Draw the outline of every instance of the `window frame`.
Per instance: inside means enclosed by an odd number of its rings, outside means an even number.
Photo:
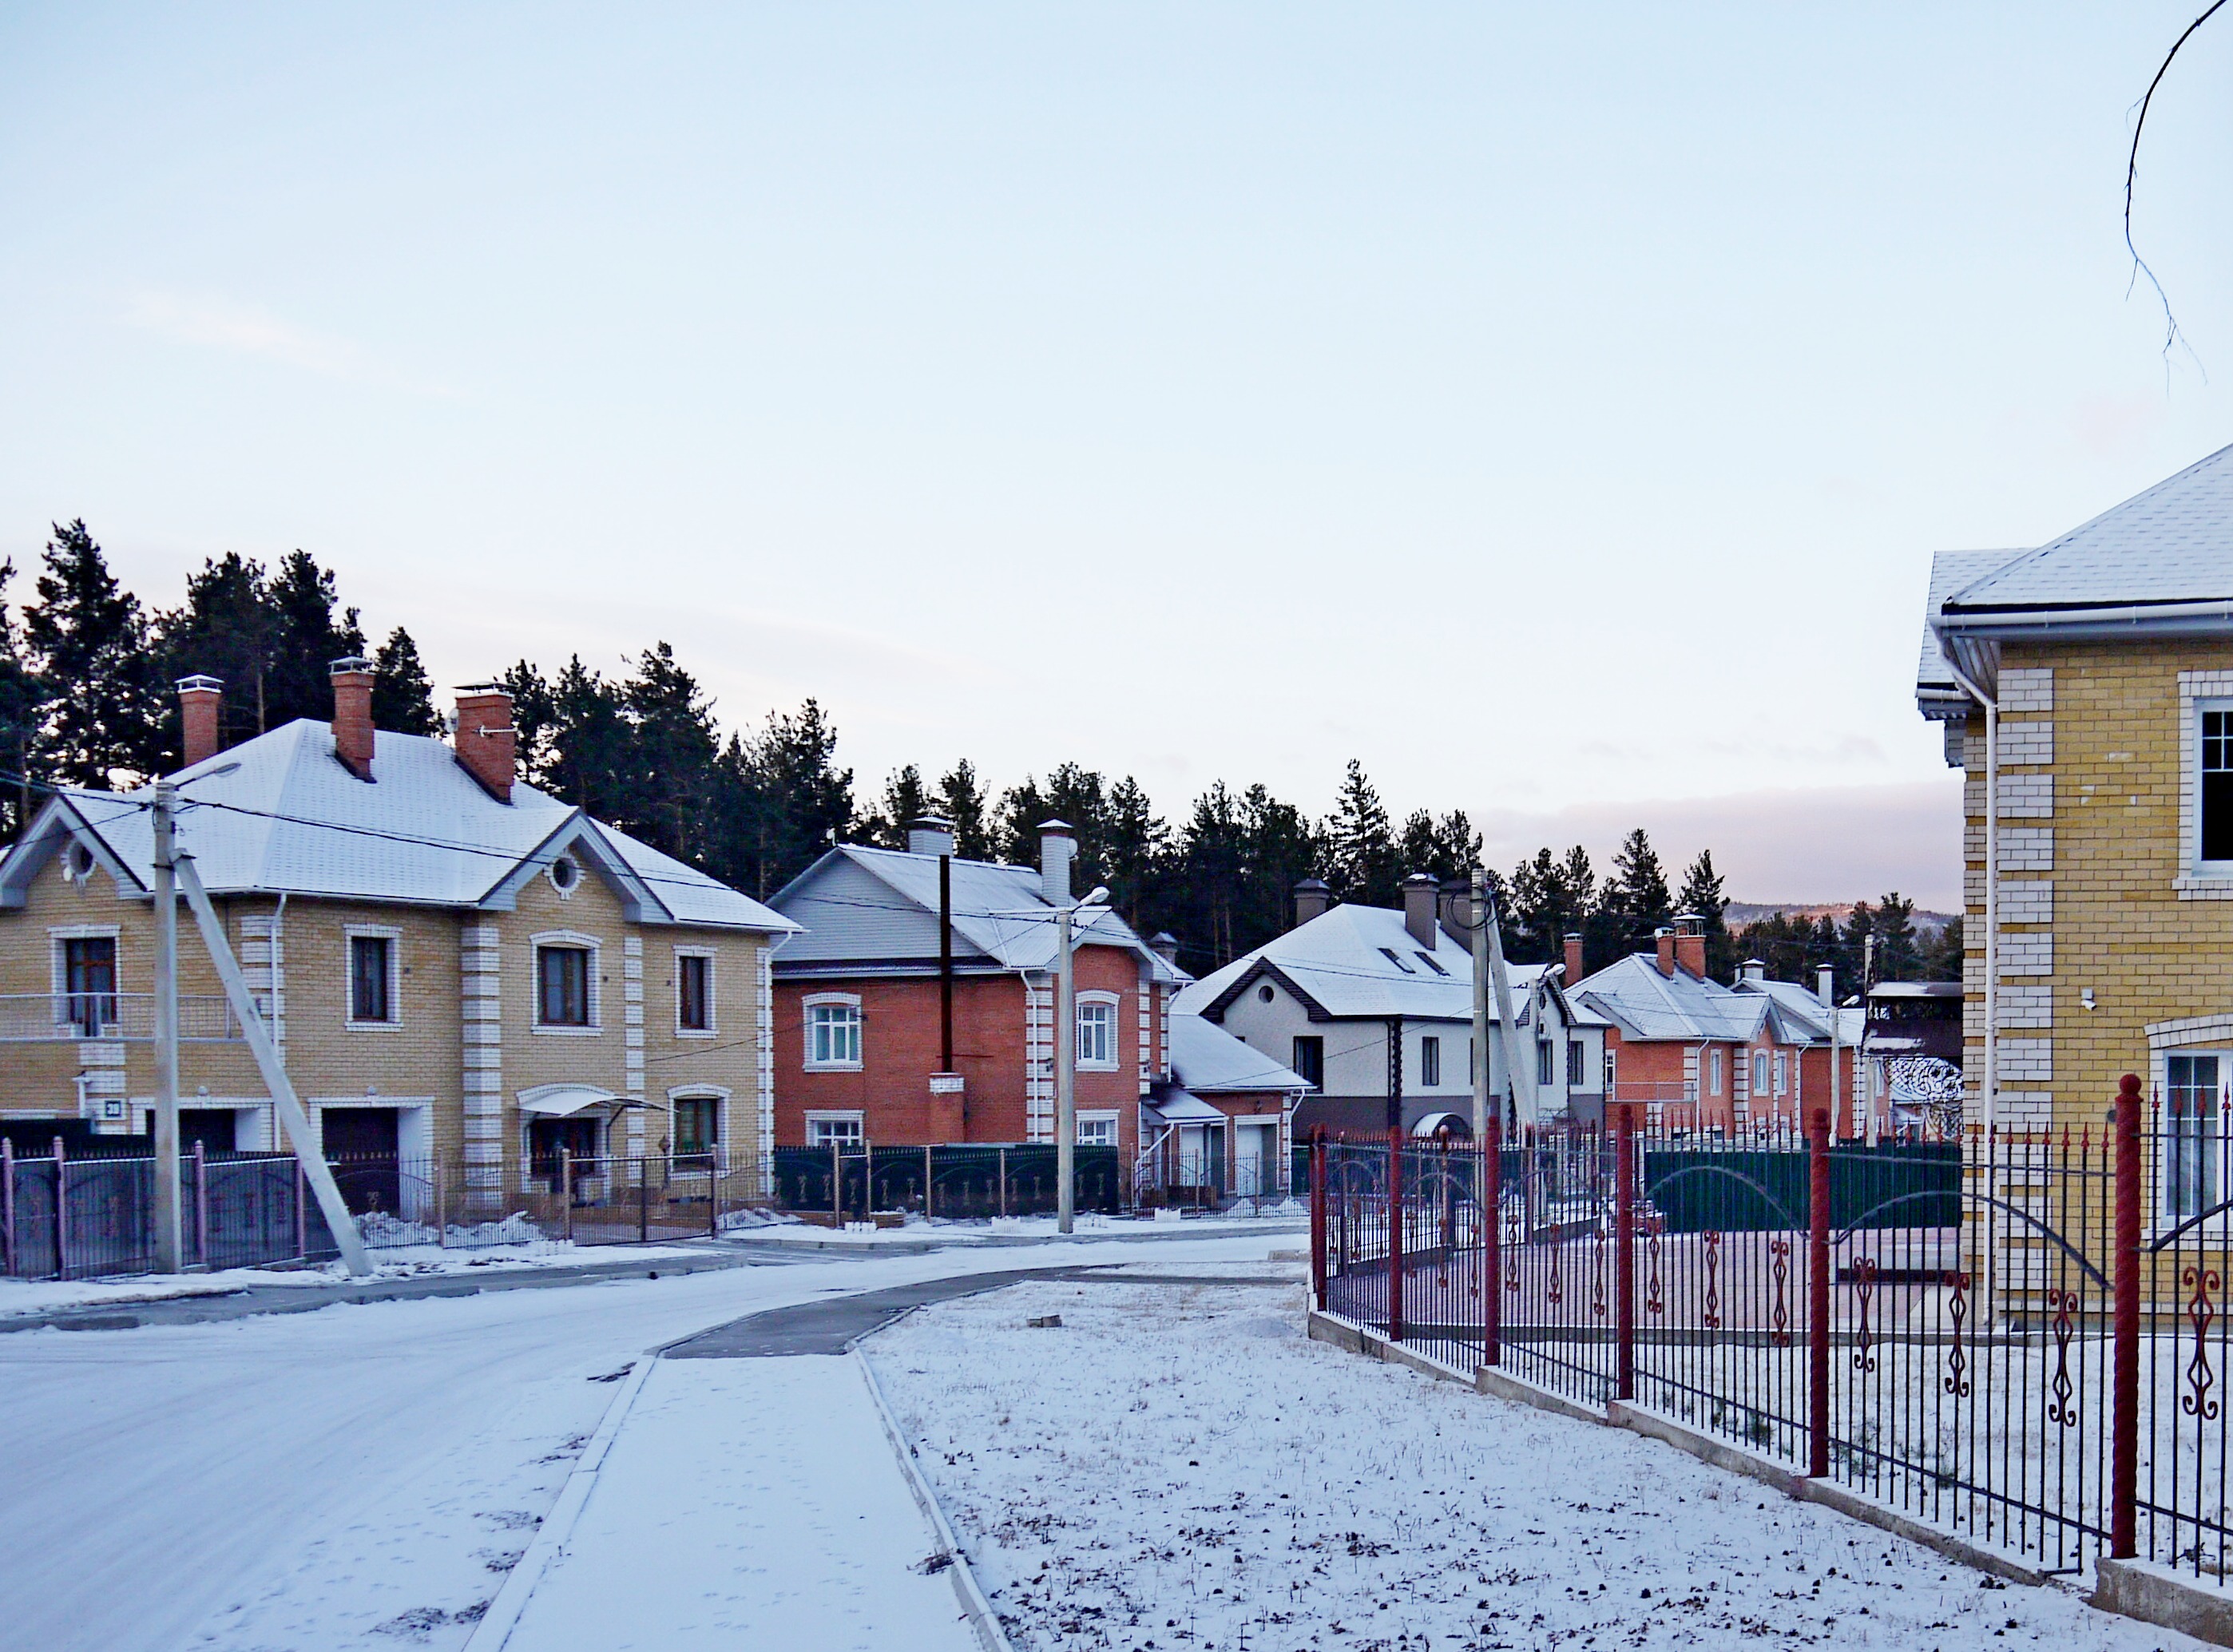
[[[1311,1089],[1323,1092],[1325,1086],[1325,1039],[1323,1035],[1296,1035],[1292,1038],[1290,1067]],[[1306,1063],[1304,1058],[1307,1050],[1312,1059]]]
[[[1750,1094],[1753,1098],[1773,1099],[1770,1086],[1770,1056],[1768,1050],[1756,1049],[1752,1051]]]
[[[1586,1043],[1579,1038],[1569,1038],[1566,1042],[1566,1089],[1579,1093],[1585,1089],[1587,1071]]]
[[[1725,1051],[1721,1045],[1713,1045],[1709,1050],[1709,1095],[1717,1098],[1723,1096],[1726,1074]]]
[[[2189,809],[2187,871],[2198,877],[2233,879],[2233,856],[2210,857],[2206,856],[2209,778],[2212,772],[2233,775],[2233,768],[2212,771],[2206,768],[2205,762],[2210,738],[2206,732],[2208,719],[2214,714],[2228,719],[2227,731],[2217,738],[2233,747],[2233,697],[2197,695],[2189,700],[2189,725],[2184,733],[2189,771],[2192,777],[2191,804]],[[2233,792],[2233,780],[2229,780],[2226,790]],[[2233,798],[2228,798],[2228,810],[2233,810]]]
[[[728,1098],[726,1093],[708,1089],[693,1089],[670,1094],[668,1098],[671,1122],[668,1135],[668,1158],[670,1168],[683,1161],[712,1161],[718,1165],[723,1141],[723,1119]],[[680,1128],[685,1109],[696,1109],[703,1108],[711,1124],[703,1144],[688,1149],[683,1148]]]
[[[1121,1068],[1121,1054],[1118,1037],[1120,995],[1111,992],[1095,990],[1077,992],[1074,1002],[1073,1055],[1078,1072],[1114,1072]],[[1105,1015],[1107,1036],[1107,1055],[1087,1057],[1085,1029],[1089,1010]]]
[[[55,1021],[57,1027],[73,1027],[77,1037],[97,1038],[120,1036],[121,967],[120,926],[62,926],[49,930]],[[74,989],[70,979],[72,946],[106,942],[108,948],[108,985],[105,988]],[[93,1026],[88,1028],[78,1008],[80,999],[101,1001],[92,1012]]]
[[[675,1037],[685,1038],[709,1038],[718,1036],[718,950],[709,946],[677,946],[674,948],[674,1024]],[[693,962],[702,967],[701,1000],[702,1024],[692,1025],[686,1020],[685,979]]]
[[[351,1030],[395,1031],[401,1027],[400,979],[401,930],[391,927],[344,924],[344,982],[345,1025]],[[381,988],[387,1014],[381,1018],[359,1016],[357,956],[359,942],[380,942],[385,948],[385,978]]]
[[[569,932],[550,932],[531,937],[531,1006],[533,1031],[539,1035],[567,1037],[596,1037],[601,1031],[601,946],[594,938]],[[583,953],[583,1021],[548,1021],[544,1017],[544,954],[551,953]]]
[[[1422,1088],[1439,1088],[1442,1083],[1441,1037],[1437,1035],[1422,1035],[1420,1042],[1420,1082]]]
[[[1073,1145],[1115,1148],[1121,1147],[1121,1115],[1117,1109],[1079,1110],[1075,1115],[1076,1137]],[[1107,1140],[1089,1141],[1084,1134],[1089,1124],[1107,1128]]]
[[[860,1146],[866,1142],[864,1111],[857,1109],[811,1109],[804,1114],[805,1145],[810,1148],[827,1148],[835,1142],[843,1146]],[[833,1138],[826,1133],[833,1129],[847,1132]]]
[[[857,1072],[863,1070],[865,1050],[865,1016],[859,993],[824,992],[807,995],[802,1002],[803,1070],[812,1072]],[[817,1010],[845,1010],[850,1012],[842,1024],[850,1027],[851,1056],[817,1058]],[[819,1024],[834,1026],[841,1023],[833,1018]]]
[[[1539,1089],[1554,1089],[1559,1087],[1553,1039],[1539,1037],[1536,1041],[1537,1058],[1537,1078]]]
[[[2233,1050],[2192,1047],[2163,1050],[2163,1106],[2156,1209],[2150,1213],[2157,1232],[2166,1232],[2212,1209],[2223,1200],[2228,1165],[2226,1089],[2233,1072]],[[2211,1086],[2197,1122],[2200,1127],[2191,1132],[2180,1127],[2182,1094],[2195,1088],[2176,1082],[2176,1063],[2205,1060],[2212,1063]],[[2180,1163],[2191,1141],[2200,1161],[2191,1197],[2182,1197]],[[2227,1218],[2221,1213],[2217,1220],[2222,1225]]]

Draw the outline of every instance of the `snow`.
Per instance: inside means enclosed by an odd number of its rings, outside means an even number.
[[[948,1579],[921,1564],[938,1547],[911,1497],[858,1368],[850,1357],[825,1356],[660,1361],[644,1382],[565,1546],[564,1557],[544,1575],[505,1646],[507,1652],[624,1652],[758,1645],[812,1647],[825,1652],[880,1652],[900,1645],[922,1652],[978,1652]]]
[[[6,1642],[51,1652],[361,1652],[459,1648],[552,1502],[615,1391],[602,1381],[654,1347],[761,1309],[1041,1259],[1001,1250],[842,1259],[440,1298],[335,1304],[316,1312],[115,1331],[27,1330],[0,1337],[0,1390],[10,1396],[10,1444],[0,1472],[0,1589],[8,1599]],[[1176,1256],[1214,1260],[1264,1257],[1262,1235],[1195,1246],[1080,1244],[1045,1257],[1067,1265]]]
[[[1056,1215],[960,1219],[910,1217],[903,1226],[870,1230],[854,1225],[837,1229],[801,1223],[758,1227],[721,1236],[755,1245],[784,1245],[811,1249],[921,1247],[926,1241],[960,1246],[1020,1240],[1054,1241],[1060,1239]],[[1077,1214],[1071,1242],[1103,1239],[1172,1238],[1175,1225],[1188,1239],[1227,1234],[1259,1234],[1307,1231],[1308,1207],[1292,1201],[1255,1207],[1244,1200],[1232,1211],[1215,1215],[1183,1218],[1114,1217],[1093,1212]]]
[[[2060,1590],[2008,1587],[1822,1508],[1789,1501],[1658,1443],[1501,1401],[1305,1339],[1299,1269],[1263,1285],[1033,1283],[918,1311],[865,1348],[1018,1652],[1092,1648],[1133,1652],[1553,1647],[1963,1647],[1995,1637],[2113,1652],[2197,1645],[2180,1636],[2095,1612]],[[1033,1328],[1031,1318],[1059,1313],[1060,1328]]]
[[[345,1264],[335,1262],[299,1266],[235,1269],[172,1275],[150,1274],[78,1280],[29,1280],[0,1276],[0,1319],[85,1306],[127,1305],[174,1298],[225,1294],[250,1288],[334,1286],[351,1283]],[[371,1279],[387,1280],[524,1269],[559,1269],[704,1256],[704,1249],[672,1246],[577,1246],[564,1241],[538,1241],[531,1246],[501,1246],[465,1251],[433,1245],[400,1246],[373,1251]]]

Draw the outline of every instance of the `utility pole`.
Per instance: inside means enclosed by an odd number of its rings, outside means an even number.
[[[1508,1077],[1520,1107],[1521,1123],[1531,1126],[1538,1122],[1539,1111],[1533,1062],[1521,1058],[1509,979],[1496,914],[1490,912],[1486,935],[1490,971],[1500,1023],[1501,1039]]]
[[[1058,910],[1058,943],[1056,1015],[1056,1064],[1058,1203],[1058,1232],[1065,1235],[1073,1232],[1075,1217],[1076,1028],[1074,959],[1074,904],[1066,904]]]
[[[155,1047],[155,1099],[153,1124],[153,1185],[154,1265],[158,1273],[177,1273],[184,1265],[179,1175],[179,1062],[177,912],[173,829],[175,796],[171,782],[160,780],[155,783],[152,816],[155,884],[156,951],[153,1030]]]
[[[1473,1011],[1472,1113],[1473,1140],[1477,1145],[1487,1142],[1490,1091],[1489,1066],[1490,967],[1488,945],[1489,915],[1484,869],[1476,867],[1471,874],[1472,904]]]

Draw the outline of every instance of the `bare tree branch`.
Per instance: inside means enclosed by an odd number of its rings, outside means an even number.
[[[2128,161],[2124,212],[2125,239],[2134,266],[2135,276],[2145,275],[2163,307],[2167,328],[2163,350],[2167,358],[2174,344],[2181,341],[2181,334],[2168,298],[2151,268],[2138,252],[2132,238],[2132,219],[2139,148],[2152,100],[2176,56],[2193,34],[2226,3],[2226,0],[2214,0],[2182,33],[2164,58],[2139,105]]]

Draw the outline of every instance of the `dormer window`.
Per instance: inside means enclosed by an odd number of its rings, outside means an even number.
[[[1417,972],[1403,961],[1396,950],[1390,947],[1383,946],[1378,949],[1398,970],[1408,975],[1416,975]]]
[[[1450,972],[1442,966],[1430,955],[1423,951],[1418,951],[1415,953],[1436,975],[1447,977]]]

